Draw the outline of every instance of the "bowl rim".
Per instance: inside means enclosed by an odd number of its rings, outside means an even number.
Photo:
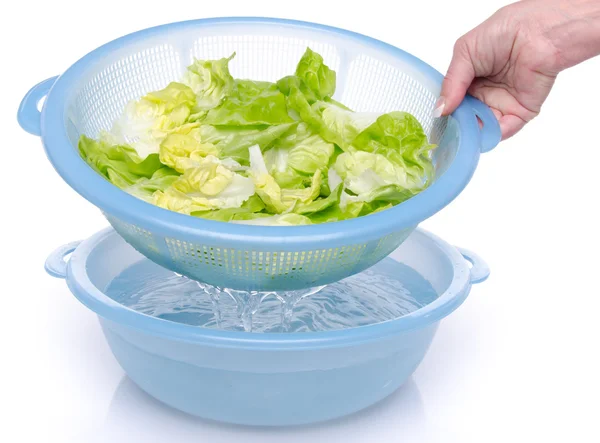
[[[84,240],[73,252],[68,263],[66,279],[69,289],[80,302],[105,320],[147,334],[171,340],[216,347],[239,348],[257,350],[289,350],[343,347],[381,339],[432,325],[447,316],[463,303],[471,290],[470,269],[465,258],[457,249],[433,234],[419,228],[410,235],[420,242],[435,246],[449,261],[453,267],[454,273],[452,280],[445,291],[432,302],[421,308],[399,318],[365,326],[322,332],[290,333],[258,333],[229,331],[199,327],[175,322],[154,317],[138,312],[115,301],[94,285],[87,274],[87,259],[99,244],[115,236],[129,247],[113,228],[109,227]]]
[[[458,148],[451,164],[429,187],[410,199],[390,209],[369,215],[367,224],[364,217],[336,222],[305,226],[260,226],[235,224],[196,218],[164,209],[130,195],[106,180],[89,167],[71,144],[67,133],[68,119],[67,105],[71,92],[70,86],[85,72],[113,50],[136,41],[186,27],[252,25],[259,26],[274,25],[316,30],[354,40],[382,51],[393,57],[405,60],[417,68],[427,80],[441,85],[443,75],[422,60],[394,46],[364,35],[335,27],[302,21],[274,18],[248,17],[221,17],[177,22],[144,29],[121,37],[103,45],[85,55],[59,76],[49,93],[43,107],[41,118],[42,141],[48,158],[55,169],[73,189],[103,212],[124,222],[165,237],[196,239],[226,247],[247,248],[259,245],[263,248],[310,248],[317,245],[323,248],[335,247],[351,238],[366,242],[386,236],[404,228],[415,226],[436,213],[457,197],[471,179],[478,164],[481,146],[481,136],[474,111],[474,98],[468,96],[451,116],[458,124]]]

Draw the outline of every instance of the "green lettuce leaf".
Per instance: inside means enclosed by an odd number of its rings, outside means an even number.
[[[289,123],[265,127],[244,127],[238,126],[218,127],[207,125],[200,126],[200,136],[202,143],[210,143],[214,145],[219,149],[221,157],[227,158],[231,158],[245,165],[249,165],[249,160],[248,149],[252,146],[259,145],[261,149],[265,149],[280,137],[294,127],[298,123]]]
[[[249,148],[249,153],[250,165],[249,174],[253,181],[257,195],[261,198],[269,212],[278,214],[286,211],[289,207],[282,201],[282,189],[269,172],[266,165],[261,151],[259,145],[255,145]]]
[[[371,197],[373,201],[362,201],[359,197],[350,195],[345,192],[341,192],[341,187],[332,193],[336,198],[330,200],[337,200],[322,210],[307,214],[313,223],[323,223],[347,220],[367,215],[391,208],[396,204],[404,200],[406,196],[402,194],[402,190],[385,189],[375,193]]]
[[[300,122],[293,126],[285,133],[279,138],[275,142],[273,146],[287,150],[292,148],[305,140],[315,134],[306,123]]]
[[[389,209],[395,206],[391,203],[388,203],[380,201],[375,201],[368,203],[364,203],[360,212],[356,217],[362,217]]]
[[[235,57],[235,53],[229,57],[216,60],[200,60],[196,59],[193,64],[188,67],[183,77],[182,82],[191,88],[196,98],[196,102],[193,111],[196,119],[204,116],[207,111],[218,106],[223,100],[227,96],[231,93],[234,85],[234,80],[229,71],[229,62]]]
[[[336,88],[336,73],[327,66],[325,64],[322,56],[308,48],[296,67],[296,76],[300,78],[305,88],[314,94],[317,100],[322,100],[333,96]]]
[[[170,134],[161,142],[159,156],[161,163],[172,168],[181,173],[190,168],[197,167],[203,158],[210,155],[215,157],[219,156],[219,149],[211,143],[201,143],[201,130],[197,127],[181,129]]]
[[[289,168],[282,172],[276,171],[270,173],[281,188],[294,189],[301,189],[311,185],[311,177],[299,173],[291,168]]]
[[[293,212],[299,214],[312,214],[323,211],[335,205],[339,205],[340,199],[343,189],[341,185],[340,185],[325,198],[319,198],[315,200],[305,203],[301,202],[294,206]]]
[[[156,191],[153,196],[154,204],[173,211],[189,214],[217,209],[238,208],[256,192],[252,180],[228,169],[220,160],[212,156],[208,156],[201,161],[198,167],[188,169],[168,188],[164,191]]]
[[[110,132],[103,135],[109,144],[117,145],[129,145],[135,150],[140,158],[145,159],[149,154],[158,154],[161,141],[172,131],[186,122],[195,103],[195,94],[189,87],[181,83],[172,82],[165,88],[159,91],[152,92],[137,101],[133,100],[128,103],[123,114],[114,124]]]
[[[238,208],[231,208],[197,212],[192,212],[191,215],[197,217],[218,221],[227,222],[234,220],[241,219],[245,217],[259,216],[260,212],[264,210],[265,206],[261,199],[255,194],[247,200]],[[260,215],[269,216],[269,214],[260,214]]]
[[[165,88],[130,102],[109,132],[101,132],[97,141],[82,135],[78,148],[83,159],[102,176],[130,194],[164,208],[197,217],[228,222],[268,225],[306,224],[339,221],[383,211],[412,197],[428,186],[435,174],[430,151],[436,147],[429,143],[421,125],[415,117],[405,112],[392,112],[384,114],[354,112],[332,98],[336,88],[336,73],[325,64],[322,56],[307,48],[293,74],[274,82],[233,79],[229,71],[229,63],[235,55],[217,60],[195,60],[187,69],[180,83],[172,82]]]
[[[354,148],[361,151],[382,155],[405,171],[407,178],[405,188],[422,188],[428,184],[433,175],[434,171],[429,152],[437,146],[429,143],[422,127],[418,120],[411,114],[404,112],[393,112],[379,117],[377,121],[360,133],[352,143]]]
[[[268,171],[273,177],[277,183],[281,188],[298,189],[303,188],[310,185],[311,181],[310,176],[302,174],[290,167],[288,163],[289,150],[284,148],[274,147],[264,152],[264,160]]]
[[[307,174],[313,174],[318,170],[325,170],[328,165],[335,148],[333,144],[326,142],[320,135],[316,134],[301,141],[290,149],[288,155],[288,165],[292,168],[299,172]]]
[[[173,184],[173,188],[181,192],[192,195],[200,194],[204,196],[211,197],[219,194],[232,183],[236,173],[223,166],[217,158],[211,156],[202,160],[198,167],[187,169],[185,173]]]
[[[285,172],[289,169],[288,162],[289,150],[287,149],[276,147],[267,150],[264,154],[264,160],[266,168],[269,173],[278,172]]]
[[[368,193],[364,194],[359,197],[360,201],[368,203],[377,202],[383,202],[386,204],[390,204],[395,205],[408,199],[415,195],[415,192],[397,185],[393,184],[391,185],[386,185],[375,189]]]
[[[350,111],[333,104],[324,102],[319,102],[312,106],[315,111],[320,114],[323,127],[320,130],[329,141],[336,144],[344,150],[347,150],[361,132],[373,124],[377,119],[380,114],[374,113],[359,113]]]
[[[266,82],[256,82],[248,80],[236,80],[232,92],[223,102],[220,106],[209,111],[202,123],[218,126],[243,126],[276,125],[294,122],[288,114],[286,103],[286,97],[280,92],[275,84]]]
[[[360,151],[342,153],[337,157],[334,167],[336,172],[344,182],[345,187],[355,194],[360,195],[372,192],[378,188],[388,185],[396,185],[405,189],[416,191],[423,189],[424,183],[422,177],[415,177],[408,173],[408,169],[389,160],[387,156],[380,154]]]
[[[161,163],[157,154],[148,155],[145,159],[141,159],[134,149],[125,145],[112,145],[105,141],[98,141],[82,135],[79,140],[78,147],[81,157],[96,171],[107,179],[112,183],[122,189],[126,188],[136,183],[142,178],[151,178],[159,170],[164,167]]]
[[[317,109],[312,107],[310,102],[310,98],[303,93],[301,89],[299,80],[295,77],[295,81],[290,81],[289,89],[287,92],[287,105],[297,116],[301,120],[314,132],[322,135],[328,141],[334,137],[328,136],[327,129],[328,129],[324,124],[321,116]]]
[[[152,203],[154,194],[157,191],[164,191],[168,188],[178,179],[179,175],[177,172],[172,169],[166,167],[157,170],[152,176],[151,178],[141,178],[134,184],[128,187],[124,188],[125,191],[134,196],[148,202]]]
[[[282,213],[292,211],[296,204],[306,204],[316,199],[320,193],[322,181],[322,174],[319,169],[313,174],[310,180],[310,186],[304,187],[282,188],[270,173],[259,146],[255,145],[249,149],[250,165],[249,173],[253,180],[255,185],[256,192],[263,201],[268,211],[272,213]]]
[[[288,208],[292,208],[297,204],[307,204],[313,201],[320,195],[322,180],[322,173],[318,168],[312,176],[310,186],[303,188],[293,188],[295,189],[283,188],[281,191],[281,198],[283,202]]]
[[[324,223],[341,221],[358,217],[365,207],[365,203],[359,201],[355,198],[350,196],[344,191],[342,185],[339,185],[330,195],[327,199],[329,204],[321,210],[310,213],[308,216],[313,223]]]
[[[320,142],[324,145],[324,141],[320,140],[306,141],[314,135],[306,123],[300,123],[274,142],[273,147],[267,150],[264,154],[265,163],[269,172],[281,187],[294,189],[303,188],[310,185],[311,181],[310,175],[316,168],[305,167],[308,162],[303,162],[303,156],[302,151],[306,149],[306,145]],[[293,149],[292,162],[289,161]],[[318,145],[315,150],[320,151]],[[318,152],[322,156],[325,154]],[[305,173],[308,169],[309,173]],[[291,166],[296,166],[296,169]]]
[[[275,226],[283,226],[306,225],[312,224],[311,220],[307,217],[299,214],[291,213],[275,215],[270,216],[267,214],[246,214],[246,216],[231,221],[234,223],[252,225]]]
[[[337,106],[330,102],[317,101],[311,105],[308,98],[297,85],[291,85],[288,92],[287,101],[288,107],[296,113],[301,121],[308,126],[309,130],[319,135],[327,142],[336,144],[345,151],[357,135],[377,118],[374,114],[366,113],[357,114]]]
[[[333,144],[327,143],[319,135],[311,133],[306,124],[302,123],[297,127],[298,131],[287,135],[275,141],[274,146],[265,152],[264,158],[267,169],[281,187],[294,189],[303,188],[311,185],[312,177],[317,170],[326,171],[335,148]]]
[[[327,66],[325,64],[321,55],[308,48],[299,62],[294,76],[285,77],[278,82],[278,87],[284,94],[289,95],[292,88],[298,88],[310,103],[320,100],[329,99],[334,95],[336,86],[336,73]]]

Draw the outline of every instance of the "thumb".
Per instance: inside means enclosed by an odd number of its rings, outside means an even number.
[[[475,68],[472,61],[468,45],[469,44],[465,37],[461,37],[455,44],[452,59],[446,75],[443,82],[440,96],[436,104],[434,112],[435,117],[451,114],[461,103],[475,77]]]

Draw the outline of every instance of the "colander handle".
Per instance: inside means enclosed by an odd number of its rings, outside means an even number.
[[[74,251],[81,242],[82,241],[76,241],[61,246],[54,250],[47,258],[45,264],[45,270],[50,275],[57,278],[66,278],[68,261],[64,258]]]
[[[484,153],[490,151],[500,143],[502,136],[500,126],[496,117],[488,105],[471,96],[467,96],[465,99],[475,115],[477,117],[481,120],[483,125],[480,131],[481,152]]]
[[[41,134],[41,113],[38,109],[38,104],[48,93],[54,84],[58,76],[54,76],[39,83],[30,89],[24,97],[18,109],[17,118],[19,124],[25,131],[33,135],[40,136]]]
[[[479,256],[471,251],[463,248],[457,248],[461,254],[472,266],[470,272],[470,280],[471,284],[480,283],[484,281],[489,277],[490,273],[490,269],[486,262]]]

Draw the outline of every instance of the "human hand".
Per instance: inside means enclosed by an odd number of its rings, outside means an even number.
[[[443,83],[441,95],[436,106],[436,116],[447,115],[453,112],[468,93],[489,105],[500,123],[503,139],[511,137],[538,115],[560,71],[579,63],[600,53],[600,0],[524,0],[502,8],[487,20],[456,41],[452,60]]]

